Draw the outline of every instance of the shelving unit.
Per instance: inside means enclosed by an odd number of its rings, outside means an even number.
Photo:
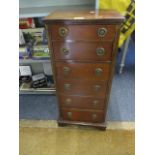
[[[35,63],[50,63],[51,62],[50,59],[19,59],[19,64],[25,64],[32,63],[30,64]]]
[[[48,62],[50,66],[50,59],[48,55],[46,56],[33,55],[32,58],[30,58],[26,55],[28,54],[24,54],[23,58],[20,58],[19,61],[19,65],[28,65],[32,66],[36,64],[48,64]],[[38,89],[27,87],[22,87],[23,84],[22,84],[19,90],[19,94],[55,94],[56,91],[54,87],[52,88],[53,87],[47,88],[36,88]],[[32,29],[22,29],[23,32],[36,32],[37,30],[39,31],[43,31],[43,28],[36,28]],[[39,47],[41,51],[45,48],[45,49],[49,47],[46,45],[44,45],[38,44],[34,46],[35,50],[37,47],[39,51]],[[19,49],[24,52],[24,46]]]

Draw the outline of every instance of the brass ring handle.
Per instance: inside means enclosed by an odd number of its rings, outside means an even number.
[[[70,105],[72,100],[69,98],[65,100],[65,104],[68,105]]]
[[[64,84],[64,89],[66,90],[70,90],[71,88],[71,84]]]
[[[62,47],[61,52],[63,55],[68,55],[69,51],[67,48],[63,48]]]
[[[103,70],[100,68],[96,68],[95,70],[95,74],[98,76],[100,76],[102,74]]]
[[[67,112],[67,116],[70,120],[72,117],[72,112]]]
[[[95,91],[99,91],[101,87],[100,85],[94,85],[94,87]]]
[[[96,114],[92,114],[92,119],[95,120],[96,120],[97,116]]]
[[[68,67],[64,67],[63,70],[64,74],[68,74],[70,70],[70,68]]]
[[[104,37],[106,34],[107,33],[107,29],[105,28],[99,28],[97,32],[99,37]]]
[[[60,27],[59,30],[59,35],[62,37],[64,37],[68,35],[68,29],[64,27]]]
[[[96,50],[97,56],[103,56],[105,53],[105,49],[103,48],[97,48]]]
[[[94,100],[93,102],[93,106],[97,106],[98,102],[98,100]]]

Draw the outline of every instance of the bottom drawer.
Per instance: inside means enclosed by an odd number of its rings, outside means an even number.
[[[105,115],[104,111],[99,111],[95,110],[93,111],[79,110],[75,109],[77,110],[71,109],[63,109],[59,112],[61,112],[61,118],[64,120],[76,121],[85,122],[100,123],[101,123],[105,121]]]

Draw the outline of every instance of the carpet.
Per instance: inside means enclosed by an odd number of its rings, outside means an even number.
[[[134,155],[135,150],[134,149],[134,130],[111,130],[101,131],[96,129],[86,128],[63,127],[51,128],[47,128],[25,127],[20,127],[20,147],[19,154],[22,155]]]

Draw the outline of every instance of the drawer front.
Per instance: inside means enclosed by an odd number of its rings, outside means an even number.
[[[57,88],[59,93],[62,93],[68,95],[77,95],[92,96],[101,97],[105,97],[106,87],[107,89],[107,83],[105,82],[99,81],[83,80],[74,80],[70,79],[72,80],[57,79],[58,83],[57,81]]]
[[[116,30],[116,25],[53,25],[51,26],[50,27],[51,35],[52,40],[67,40],[69,41],[74,40],[91,41],[97,40],[100,41],[104,40],[113,41],[115,36]]]
[[[58,98],[59,96],[59,100],[61,107],[72,108],[90,109],[94,109],[103,110],[105,105],[104,104],[104,98],[88,97],[81,96],[77,96],[61,95],[59,93]]]
[[[113,45],[112,42],[106,41],[108,42],[78,42],[74,43],[60,42],[53,42],[53,48],[55,59],[58,60],[64,59],[71,60],[90,60],[107,61],[111,61],[112,53],[112,49]]]
[[[105,116],[104,111],[87,111],[83,110],[79,111],[81,110],[65,109],[63,109],[59,112],[61,113],[61,117],[65,120],[75,121],[88,122],[100,123],[105,121]]]
[[[56,75],[58,78],[69,79],[79,79],[77,80],[86,79],[107,81],[109,78],[110,67],[111,63],[89,63],[67,62],[58,62],[55,64],[56,70]]]

